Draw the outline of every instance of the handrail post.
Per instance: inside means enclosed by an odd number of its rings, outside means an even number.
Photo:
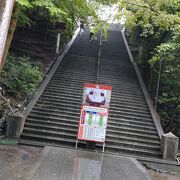
[[[97,71],[96,80],[97,84],[98,82],[100,70],[101,57],[101,53],[102,39],[102,29],[100,32],[100,38],[99,47],[98,60]]]

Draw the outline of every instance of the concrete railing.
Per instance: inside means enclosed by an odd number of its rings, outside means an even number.
[[[127,41],[124,33],[125,29],[124,29],[121,31],[124,42],[129,56],[130,60],[132,63],[140,84],[140,86],[144,94],[146,101],[151,113],[153,119],[160,139],[161,139],[162,134],[164,134],[164,132],[160,123],[160,119],[157,113],[151,100],[147,90],[146,88],[140,72],[138,67],[136,63],[135,63],[131,52]]]

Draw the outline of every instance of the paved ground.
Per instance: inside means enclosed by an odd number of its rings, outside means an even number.
[[[53,148],[49,147],[43,149],[37,147],[14,145],[16,146],[0,145],[0,180],[47,180],[45,179],[52,180],[56,179],[61,180],[125,180],[143,180],[150,179],[150,175],[152,178],[152,180],[180,180],[180,174],[175,173],[175,175],[167,173],[160,173],[150,170],[149,171],[149,178],[146,170],[136,161],[134,159],[122,157],[106,155],[102,155],[97,153],[85,151],[78,151],[71,149],[65,149],[54,147]]]
[[[29,170],[29,169],[38,157],[42,149],[42,148],[33,147],[27,146],[17,146],[19,145],[12,146],[4,145],[0,145],[0,180],[17,180],[22,178]]]
[[[125,180],[149,180],[151,179],[146,170],[143,166],[139,163],[135,159],[104,154],[93,152],[70,149],[55,147],[46,147],[43,151],[42,155],[39,160],[32,168],[28,174],[26,180],[120,180],[118,179]]]

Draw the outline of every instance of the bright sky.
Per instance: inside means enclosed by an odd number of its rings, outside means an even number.
[[[105,20],[109,22],[107,23],[113,23],[115,15],[116,13],[117,15],[118,9],[116,5],[111,5],[113,6],[102,6],[98,12],[99,15],[102,20]]]
[[[105,20],[109,23],[117,24],[118,23],[124,24],[125,20],[122,16],[119,20],[116,19],[115,21],[115,16],[118,12],[118,8],[117,5],[113,5],[111,6],[102,6],[98,12],[99,16],[102,20]]]

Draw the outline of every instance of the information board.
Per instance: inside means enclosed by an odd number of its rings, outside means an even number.
[[[112,86],[106,86],[97,84],[93,84],[85,83],[84,86],[83,100],[81,109],[79,125],[78,133],[77,138],[79,140],[91,141],[104,143],[105,141],[106,131],[108,118],[108,114],[110,102]]]
[[[83,140],[99,142],[104,142],[105,140],[106,131],[108,115],[108,109],[106,108],[96,107],[83,105],[81,109],[80,120],[79,124],[78,137],[79,140]]]

